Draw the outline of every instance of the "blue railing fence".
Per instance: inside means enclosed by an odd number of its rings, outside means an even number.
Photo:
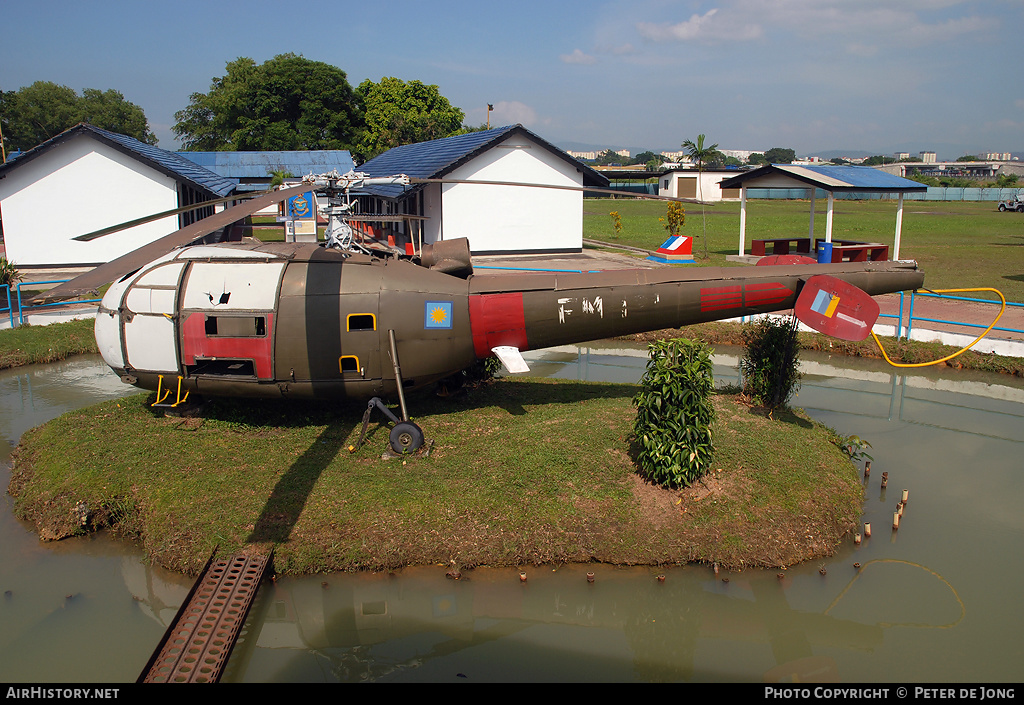
[[[22,291],[23,286],[30,290],[36,290],[41,285],[53,285],[65,283],[71,279],[55,280],[20,282],[15,286],[13,301],[10,285],[3,285],[6,290],[7,309],[0,310],[0,314],[6,311],[8,313],[11,327],[15,327],[14,316],[14,306],[17,305],[18,315],[18,325],[24,325],[26,316],[32,313],[66,307],[70,304],[84,304],[99,303],[102,299],[77,300],[27,306],[23,300]]]
[[[8,314],[10,325],[13,329],[14,325],[14,312],[11,295],[11,289],[10,285],[5,284],[0,286],[3,290],[0,294],[3,298],[0,301],[6,300],[6,308],[0,309],[0,315],[6,312]]]

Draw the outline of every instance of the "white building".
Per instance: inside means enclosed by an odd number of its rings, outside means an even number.
[[[176,214],[89,241],[77,241],[72,238],[100,229],[193,204],[219,199],[233,192],[234,183],[168,151],[82,123],[67,130],[0,167],[0,199],[7,259],[22,268],[96,265],[107,262],[214,212],[213,205],[190,213]]]
[[[725,179],[736,176],[738,172],[734,170],[705,170],[699,173],[696,169],[677,169],[663,173],[659,177],[659,184],[658,195],[677,198],[698,199],[707,202],[727,200],[739,200],[740,195],[739,189],[720,189],[719,184]],[[698,177],[700,181],[698,188]]]
[[[361,213],[392,215],[392,222],[381,221],[396,244],[430,242],[467,237],[473,254],[578,252],[582,250],[583,186],[607,188],[608,179],[518,124],[394,148],[356,168],[372,176],[406,175],[422,179],[442,179],[449,182],[481,181],[493,183],[434,183],[364,188],[360,193]]]

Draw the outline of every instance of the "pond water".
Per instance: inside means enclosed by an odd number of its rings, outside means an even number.
[[[671,681],[1014,682],[1022,676],[1024,613],[1019,608],[1024,487],[1024,384],[1009,377],[930,370],[896,374],[881,362],[804,354],[802,386],[795,404],[845,435],[856,434],[872,443],[873,468],[865,483],[864,520],[874,528],[858,547],[848,540],[832,558],[777,571],[750,570],[716,575],[709,566],[618,568],[596,564],[528,567],[526,583],[515,570],[475,569],[456,582],[445,578],[445,567],[428,566],[387,574],[338,574],[283,579],[264,585],[223,680],[242,682],[357,681]],[[5,497],[0,532],[0,682],[135,681],[191,585],[189,579],[147,566],[136,548],[101,535],[45,544],[11,514],[12,499]],[[96,358],[0,373],[0,436],[11,449],[23,431],[71,408],[131,392]],[[535,375],[596,381],[637,382],[646,361],[645,348],[608,342],[529,354]],[[718,383],[736,382],[740,350],[721,348],[715,358]],[[891,531],[892,514],[905,488],[908,500],[898,532]],[[890,477],[887,489],[879,487],[883,471]],[[10,478],[5,457],[0,482]]]

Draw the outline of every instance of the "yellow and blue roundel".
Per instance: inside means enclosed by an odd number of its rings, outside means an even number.
[[[453,301],[427,301],[425,304],[425,310],[424,325],[425,329],[452,329],[453,315]]]

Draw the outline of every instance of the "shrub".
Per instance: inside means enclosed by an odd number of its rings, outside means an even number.
[[[748,352],[740,364],[743,380],[744,393],[750,396],[754,402],[767,408],[770,412],[786,406],[790,398],[799,386],[798,358],[800,345],[796,335],[797,323],[795,318],[764,317],[747,328],[742,335]]]
[[[0,285],[5,285],[12,286],[22,279],[22,277],[15,264],[9,261],[4,257],[0,257]]]
[[[649,347],[649,359],[641,383],[641,390],[632,400],[638,411],[634,426],[636,458],[641,474],[655,484],[676,487],[689,485],[705,474],[710,467],[713,451],[711,428],[714,417],[712,401],[714,383],[710,349],[705,343],[675,339],[653,342]]]

